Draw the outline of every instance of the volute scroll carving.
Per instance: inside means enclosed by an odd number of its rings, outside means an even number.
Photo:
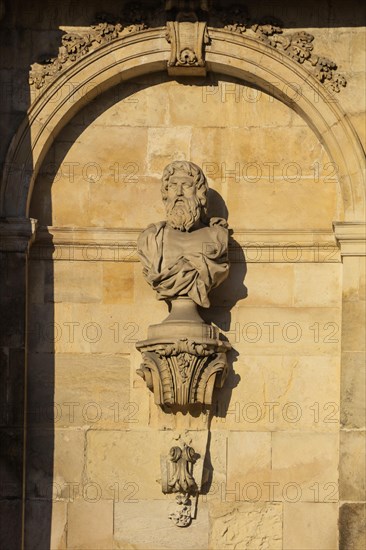
[[[175,495],[175,499],[171,502],[169,518],[177,527],[188,527],[196,516],[196,509],[198,496],[202,486],[206,479],[207,473],[203,465],[205,459],[192,446],[192,441],[187,432],[175,436],[173,445],[167,454],[162,454],[160,458],[161,470],[161,478],[162,492],[167,495]]]
[[[175,21],[167,21],[167,27],[166,36],[167,40],[171,45],[171,54],[168,63],[168,74],[173,75],[196,75],[200,76],[206,74],[204,55],[204,46],[209,43],[209,37],[206,22],[198,20],[194,12],[180,12]]]

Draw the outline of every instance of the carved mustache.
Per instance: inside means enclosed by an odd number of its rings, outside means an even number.
[[[178,198],[174,199],[174,207],[177,203],[181,203],[187,205],[185,204],[189,204],[188,198],[187,200],[185,197],[176,197]]]

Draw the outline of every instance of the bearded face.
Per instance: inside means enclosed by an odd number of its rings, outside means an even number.
[[[167,222],[172,228],[182,231],[187,231],[200,219],[201,211],[201,204],[199,199],[196,194],[196,189],[194,183],[193,178],[184,174],[175,174],[169,179],[168,194],[165,204],[166,208]]]

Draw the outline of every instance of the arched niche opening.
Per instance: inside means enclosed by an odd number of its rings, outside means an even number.
[[[90,227],[141,229],[155,220],[165,218],[160,198],[160,179],[164,166],[175,159],[188,159],[202,166],[215,193],[210,199],[215,213],[220,214],[219,195],[226,204],[230,225],[238,231],[275,229],[288,230],[330,230],[333,220],[345,218],[337,167],[312,129],[294,110],[262,89],[239,79],[212,73],[206,78],[182,80],[171,79],[164,73],[154,73],[116,86],[94,99],[69,122],[53,142],[40,168],[32,196],[29,213],[41,226]]]
[[[248,292],[240,294],[244,275],[242,258],[233,262],[231,284],[221,288],[214,301],[213,318],[234,343],[240,359],[240,375],[248,384],[239,384],[233,375],[223,395],[241,402],[262,392],[257,375],[285,407],[287,382],[294,379],[306,405],[324,400],[337,402],[339,389],[339,341],[328,331],[340,326],[340,266],[336,248],[326,250],[323,262],[315,245],[320,239],[329,244],[333,220],[358,220],[363,208],[359,143],[337,106],[328,102],[304,70],[259,44],[217,31],[207,58],[209,77],[202,81],[170,81],[163,72],[168,50],[159,30],[148,32],[142,49],[140,36],[128,38],[120,50],[114,43],[69,70],[48,90],[56,92],[54,104],[39,99],[30,112],[30,125],[23,126],[9,153],[9,158],[24,159],[26,170],[7,174],[3,206],[7,214],[35,217],[45,229],[43,243],[36,239],[29,271],[29,318],[38,328],[29,342],[30,401],[61,405],[48,421],[50,439],[29,430],[30,448],[37,457],[37,449],[47,449],[49,479],[56,479],[59,486],[91,480],[102,488],[102,501],[113,498],[113,483],[122,484],[119,448],[125,450],[123,475],[133,483],[146,473],[140,499],[161,499],[161,493],[150,471],[158,471],[159,450],[167,444],[164,431],[156,428],[175,428],[172,417],[162,418],[134,373],[138,359],[133,345],[146,333],[146,327],[165,315],[165,305],[156,301],[142,277],[133,249],[137,231],[165,216],[159,197],[161,169],[174,158],[188,158],[204,167],[213,191],[212,208],[220,216],[226,209],[239,246],[243,245],[249,267],[245,282]],[[27,465],[29,496],[37,499],[40,469],[30,459]],[[240,430],[260,433],[273,429],[265,417],[253,425],[250,415],[241,419]],[[323,434],[333,459],[331,468],[337,464],[336,434]],[[73,469],[64,469],[63,455],[73,448]],[[153,429],[156,437],[147,454],[144,442]],[[24,135],[30,136],[32,155],[25,155]],[[235,432],[238,427],[235,418],[228,418],[225,428]],[[71,422],[67,403],[80,403]],[[309,326],[327,327],[328,333],[314,335]],[[78,75],[79,98],[68,85]],[[312,435],[303,454],[316,452]],[[289,440],[294,434],[280,434],[277,446]],[[314,429],[305,418],[298,432]],[[285,419],[278,430],[292,431]],[[114,403],[129,407],[116,413]],[[269,327],[280,331],[273,340]],[[316,375],[318,382],[316,396],[312,382]],[[320,103],[314,103],[314,93],[320,93]],[[302,85],[300,97],[295,101],[298,85]],[[82,464],[85,448],[88,454],[86,465]],[[109,461],[102,461],[103,452],[108,452]],[[137,418],[139,430],[130,429]],[[231,310],[222,322],[224,308]],[[298,338],[298,327],[307,338]],[[234,448],[236,434],[230,436]]]

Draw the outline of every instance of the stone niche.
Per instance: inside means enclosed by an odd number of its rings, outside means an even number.
[[[323,501],[337,483],[337,424],[325,421],[325,417],[336,418],[339,399],[340,262],[331,233],[332,221],[343,216],[340,194],[326,151],[307,124],[291,109],[269,95],[242,82],[217,74],[180,81],[158,72],[122,84],[99,96],[76,115],[55,139],[35,183],[30,210],[39,227],[30,262],[29,408],[37,411],[54,387],[54,420],[30,415],[30,454],[27,467],[30,509],[39,514],[38,498],[49,486],[53,469],[52,548],[151,548],[164,544],[166,548],[250,548],[265,544],[267,548],[299,548],[299,525],[309,522],[308,548],[334,548],[337,529],[337,504]],[[169,314],[165,303],[157,300],[144,280],[136,249],[137,236],[151,223],[166,218],[160,195],[162,170],[173,160],[189,160],[202,167],[209,181],[209,215],[227,218],[231,232],[229,254],[231,265],[229,278],[210,294],[211,307],[200,315],[231,344],[227,379],[221,391],[213,394],[212,407],[200,407],[192,414],[162,411],[137,372],[142,358],[135,344],[147,338],[149,326],[158,324]],[[171,448],[192,446],[200,458],[192,472],[201,485],[194,520],[188,529],[177,529],[167,516],[174,514],[172,495],[162,493],[160,455],[167,456]],[[52,441],[55,456],[48,475],[42,460]],[[322,492],[323,503],[313,504],[314,485]],[[273,500],[266,492],[273,480]]]

